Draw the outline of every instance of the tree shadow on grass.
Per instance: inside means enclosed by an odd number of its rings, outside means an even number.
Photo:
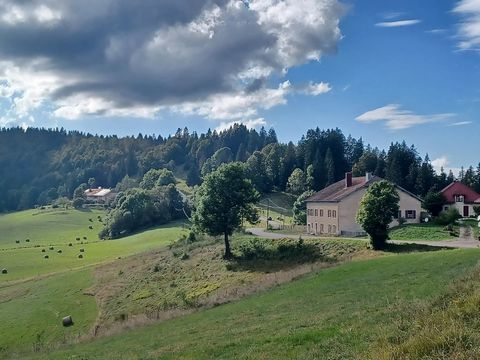
[[[414,243],[404,243],[402,244],[388,243],[384,251],[392,253],[401,253],[424,252],[428,252],[446,250],[451,250],[455,248],[440,246],[434,246],[422,244]]]

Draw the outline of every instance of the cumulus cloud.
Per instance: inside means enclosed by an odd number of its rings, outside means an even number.
[[[455,114],[449,113],[426,115],[418,115],[411,111],[402,109],[400,105],[396,104],[391,104],[366,112],[356,118],[356,120],[363,123],[384,122],[387,128],[391,130],[400,130],[410,128],[418,125],[442,121],[446,120],[455,116]]]
[[[460,16],[462,19],[458,26],[458,31],[457,36],[459,40],[458,47],[461,50],[480,50],[480,0],[460,0],[454,8],[453,11]]]
[[[285,102],[285,83],[268,87],[265,80],[252,92],[247,89],[250,84],[277,74],[284,75],[289,68],[320,59],[323,55],[334,53],[341,36],[338,22],[346,9],[336,0],[145,0],[141,1],[121,0],[2,0],[0,6],[0,81],[7,90],[0,90],[4,97],[8,93],[18,117],[46,103],[53,107],[55,115],[72,119],[88,115],[139,116],[152,116],[166,107],[189,113],[193,112],[214,119],[229,119],[256,115],[258,109],[266,109]]]
[[[310,94],[308,95],[316,96],[330,92],[332,89],[329,83],[319,82],[321,83],[316,83],[310,82],[305,91],[305,93]]]
[[[457,167],[452,167],[450,161],[447,156],[442,156],[440,157],[435,159],[431,161],[431,163],[437,173],[440,173],[442,169],[447,173],[451,170],[452,171],[454,175],[456,175],[460,172],[461,168]]]
[[[221,131],[227,130],[236,124],[242,124],[244,125],[249,129],[262,127],[260,126],[266,126],[267,124],[266,120],[263,118],[257,118],[259,119],[255,119],[238,122],[239,121],[225,122],[221,122],[219,126],[217,126],[215,130],[218,132],[223,132]]]
[[[393,21],[381,22],[374,24],[378,27],[400,27],[411,26],[417,24],[421,22],[421,20],[417,19],[411,19],[407,20],[403,20]]]

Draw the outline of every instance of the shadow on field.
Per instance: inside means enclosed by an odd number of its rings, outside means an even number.
[[[388,243],[384,251],[392,253],[401,253],[422,252],[426,252],[446,250],[451,250],[454,249],[450,247],[432,246],[423,244],[409,243],[400,244]]]

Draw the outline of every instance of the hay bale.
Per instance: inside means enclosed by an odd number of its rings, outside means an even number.
[[[84,252],[86,251],[82,248],[78,251],[83,252]]]
[[[44,257],[45,259],[49,259],[49,255],[45,255]]]
[[[73,321],[72,317],[70,316],[71,315],[67,316],[62,319],[62,323],[64,327],[68,327],[73,325],[74,324]]]
[[[62,250],[60,249],[56,252],[60,254],[62,253]]]
[[[1,272],[3,273],[1,274],[7,274],[8,272],[9,271],[5,268],[4,269],[3,268]]]
[[[79,254],[78,257],[80,259],[84,258],[83,257],[83,254]]]

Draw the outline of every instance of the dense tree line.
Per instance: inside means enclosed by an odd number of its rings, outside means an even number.
[[[0,180],[0,211],[18,210],[47,204],[60,197],[72,198],[75,190],[82,184],[88,184],[90,179],[95,179],[95,186],[112,187],[122,190],[140,186],[141,179],[150,169],[170,169],[179,178],[184,178],[189,186],[199,185],[204,177],[223,164],[237,161],[245,163],[247,175],[259,193],[266,193],[277,190],[300,194],[306,191],[317,191],[334,182],[343,179],[346,171],[353,170],[355,176],[362,176],[369,172],[391,181],[420,196],[424,196],[430,191],[438,191],[455,179],[454,173],[435,172],[427,155],[423,159],[414,147],[404,143],[392,143],[388,149],[380,150],[350,136],[346,137],[339,129],[322,130],[318,128],[310,130],[296,143],[279,143],[274,129],[257,131],[241,125],[236,125],[220,133],[212,130],[200,135],[185,128],[168,137],[139,135],[135,137],[99,136],[60,129],[51,130],[30,128],[26,130],[16,128],[0,129],[0,166],[2,173]],[[480,192],[480,165],[476,168],[470,167],[464,169],[455,177]]]

